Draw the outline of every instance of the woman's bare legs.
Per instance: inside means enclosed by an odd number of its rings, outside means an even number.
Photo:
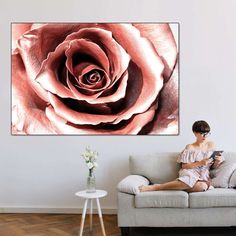
[[[178,180],[174,180],[176,181],[173,181],[161,184],[157,184],[146,186],[140,186],[139,188],[140,192],[150,191],[167,190],[185,190],[191,188],[188,185]]]
[[[188,192],[202,192],[207,190],[208,189],[208,185],[207,183],[202,181],[198,181],[192,188],[185,190]]]
[[[157,184],[146,186],[140,186],[139,188],[140,192],[150,191],[167,190],[184,190],[188,192],[200,192],[205,191],[208,189],[208,185],[206,182],[202,181],[197,181],[195,185],[191,188],[186,184],[180,181],[176,180],[177,181],[173,181],[161,184]]]

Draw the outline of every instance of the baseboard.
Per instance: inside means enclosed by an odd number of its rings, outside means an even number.
[[[3,207],[5,208],[0,208],[0,213],[37,213],[56,214],[82,214],[83,209],[81,208],[48,208],[42,207],[44,208],[32,207]],[[102,211],[103,214],[117,214],[117,209],[111,208],[103,208]],[[94,209],[94,214],[97,214],[97,209]],[[89,212],[88,208],[87,211],[88,212]]]

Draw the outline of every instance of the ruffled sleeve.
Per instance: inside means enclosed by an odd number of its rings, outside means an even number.
[[[196,153],[192,150],[184,149],[180,154],[177,159],[177,162],[180,163],[188,163],[195,162],[196,160],[196,155],[195,155]]]

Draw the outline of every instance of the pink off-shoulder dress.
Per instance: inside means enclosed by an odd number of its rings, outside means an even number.
[[[211,164],[206,165],[208,166],[195,167],[197,168],[189,169],[180,169],[179,173],[179,177],[178,179],[186,184],[191,188],[194,186],[197,181],[206,181],[208,184],[210,179],[209,175],[209,171]],[[202,150],[197,149],[193,150],[184,149],[180,155],[179,156],[177,160],[178,163],[192,163],[197,161],[201,161],[203,159],[207,157],[210,157],[213,152],[213,150],[204,151]]]

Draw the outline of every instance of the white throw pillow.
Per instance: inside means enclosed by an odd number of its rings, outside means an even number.
[[[123,192],[131,194],[136,194],[140,192],[138,187],[142,185],[146,185],[145,186],[149,185],[149,180],[146,178],[142,176],[138,175],[129,175],[120,182],[117,187],[120,192]]]
[[[236,187],[236,171],[233,171],[235,172],[231,175],[229,185],[230,188]]]
[[[215,187],[224,188],[228,188],[229,186],[229,181],[232,174],[236,169],[236,162],[226,161],[225,162],[221,164],[218,168],[214,169],[211,171],[211,175],[213,175],[212,184]]]

